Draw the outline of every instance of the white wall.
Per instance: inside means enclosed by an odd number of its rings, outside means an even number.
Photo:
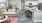
[[[42,0],[38,0],[39,3],[42,3]],[[27,0],[25,0],[25,1],[26,1]]]
[[[14,0],[14,2],[16,2],[19,9],[21,10],[21,0]]]
[[[0,0],[0,2],[6,2],[6,0]]]
[[[18,8],[20,8],[21,11],[21,0],[14,0],[15,3],[16,1]]]
[[[25,1],[25,5],[29,5],[29,3],[32,3],[34,5],[38,5],[38,1]]]
[[[38,0],[39,3],[42,3],[42,0]]]

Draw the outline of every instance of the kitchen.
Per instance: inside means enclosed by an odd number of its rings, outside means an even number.
[[[33,22],[31,23],[36,22],[42,22],[42,0],[0,0],[0,12],[4,12],[3,13],[2,16],[2,18],[4,14],[6,18],[5,21],[6,21],[5,23],[7,22],[6,20],[8,17],[8,21],[12,21],[9,23],[22,23],[22,21],[25,23],[26,23],[27,20],[27,23],[30,23]],[[3,21],[5,20],[2,21],[0,19],[0,23],[4,23]],[[4,11],[2,11],[2,10],[3,10]],[[1,15],[0,14],[0,16],[1,16]],[[29,22],[29,21],[30,21],[31,22]]]
[[[35,22],[41,22],[42,20],[41,21],[42,11],[42,5],[41,0],[37,0],[39,1],[25,1],[25,5],[27,5],[27,7],[25,7],[29,13],[29,16],[32,17],[31,19]],[[31,15],[32,15],[33,16],[31,16]]]

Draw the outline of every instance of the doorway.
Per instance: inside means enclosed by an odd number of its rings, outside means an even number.
[[[24,22],[28,21],[32,21],[31,20],[30,18],[26,18],[25,9],[25,0],[21,0],[21,11],[19,11],[18,22],[26,21]]]

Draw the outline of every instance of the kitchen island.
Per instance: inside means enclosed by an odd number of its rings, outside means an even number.
[[[35,22],[42,22],[42,10],[30,10],[32,13],[32,20]]]

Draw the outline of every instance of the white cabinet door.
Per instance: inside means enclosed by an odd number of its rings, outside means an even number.
[[[34,19],[42,19],[42,12],[38,11],[36,12],[34,12]]]

